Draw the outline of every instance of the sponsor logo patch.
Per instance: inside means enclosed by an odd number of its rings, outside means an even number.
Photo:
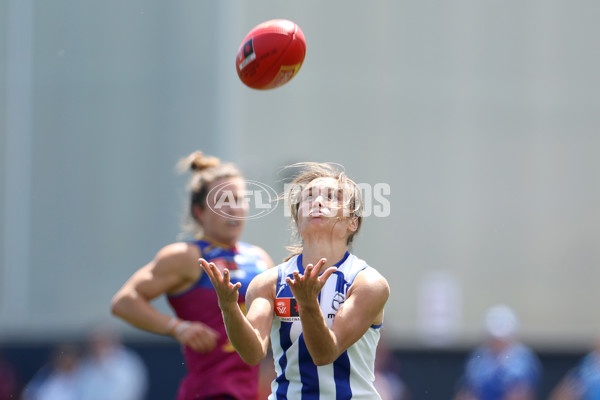
[[[275,301],[274,310],[276,315],[284,321],[290,322],[291,321],[300,321],[299,312],[299,308],[297,302],[295,298],[277,298]]]

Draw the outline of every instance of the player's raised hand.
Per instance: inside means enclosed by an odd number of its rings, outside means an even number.
[[[202,267],[214,286],[216,292],[219,300],[219,305],[222,309],[229,306],[237,305],[239,294],[239,288],[241,287],[241,283],[232,284],[230,281],[229,269],[224,269],[222,275],[221,273],[214,263],[210,263],[201,257],[199,261]]]
[[[323,258],[315,265],[310,264],[306,267],[304,275],[299,274],[297,271],[293,273],[293,278],[287,277],[286,281],[290,287],[294,296],[299,303],[312,300],[317,299],[320,292],[328,279],[337,269],[337,267],[328,267],[320,276],[319,273],[320,270],[327,260]]]

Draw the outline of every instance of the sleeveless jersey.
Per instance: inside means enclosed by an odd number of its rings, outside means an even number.
[[[329,365],[316,366],[309,353],[304,340],[297,304],[285,279],[295,271],[304,274],[301,254],[278,266],[278,274],[273,325],[270,334],[276,374],[276,378],[272,381],[270,400],[283,400],[364,399],[372,400],[380,398],[373,385],[375,353],[380,335],[380,325],[372,325],[362,337]],[[367,267],[366,263],[355,256],[347,252],[342,260],[336,264],[338,270],[328,279],[319,296],[320,309],[324,316],[327,326],[331,328],[336,314],[343,303],[356,275]]]
[[[179,318],[190,321],[200,321],[218,332],[220,336],[216,347],[213,351],[203,354],[194,351],[186,346],[184,350],[187,372],[180,386],[177,400],[203,399],[214,396],[228,395],[240,400],[255,400],[258,392],[258,366],[250,366],[243,361],[228,340],[215,290],[208,276],[204,272],[201,277],[192,287],[181,293],[167,297],[171,306]],[[202,258],[214,263],[222,271],[226,266],[230,271],[230,278],[232,283],[242,282],[242,286],[239,290],[239,305],[245,313],[245,296],[248,285],[255,276],[267,269],[267,264],[256,247],[239,241],[235,248],[226,248],[202,238],[194,243],[199,247]]]

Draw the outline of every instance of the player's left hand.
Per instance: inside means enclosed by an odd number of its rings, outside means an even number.
[[[297,271],[293,273],[293,279],[289,277],[285,279],[299,304],[317,299],[320,292],[328,279],[337,269],[337,267],[328,267],[320,276],[319,273],[320,270],[327,260],[323,258],[315,265],[310,264],[306,267],[304,275],[300,275]]]

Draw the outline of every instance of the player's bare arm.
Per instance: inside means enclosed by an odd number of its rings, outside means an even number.
[[[162,248],[151,262],[134,273],[131,277],[115,295],[112,301],[112,312],[138,328],[160,334],[168,334],[174,336],[180,343],[188,345],[196,351],[204,352],[214,348],[218,335],[214,330],[199,322],[182,321],[160,312],[151,305],[152,300],[165,293],[176,293],[186,289],[194,282],[198,280],[202,271],[197,265],[198,249],[188,243],[174,243]]]
[[[201,259],[200,262],[205,272],[211,280],[219,298],[219,305],[222,311],[225,326],[230,341],[243,360],[250,365],[257,365],[267,355],[270,328],[272,323],[277,269],[270,269],[256,276],[251,282],[246,293],[247,316],[244,315],[237,302],[240,284],[231,284],[229,277],[229,272],[226,268],[222,274],[214,264]]]
[[[389,296],[389,286],[387,282],[375,269],[369,267],[358,274],[348,293],[348,297],[336,315],[331,330],[327,327],[324,317],[319,307],[317,299],[302,302],[297,298],[300,305],[300,314],[305,342],[313,360],[316,365],[324,365],[332,363],[346,350],[364,335],[371,325],[380,325],[383,320],[383,310]]]

